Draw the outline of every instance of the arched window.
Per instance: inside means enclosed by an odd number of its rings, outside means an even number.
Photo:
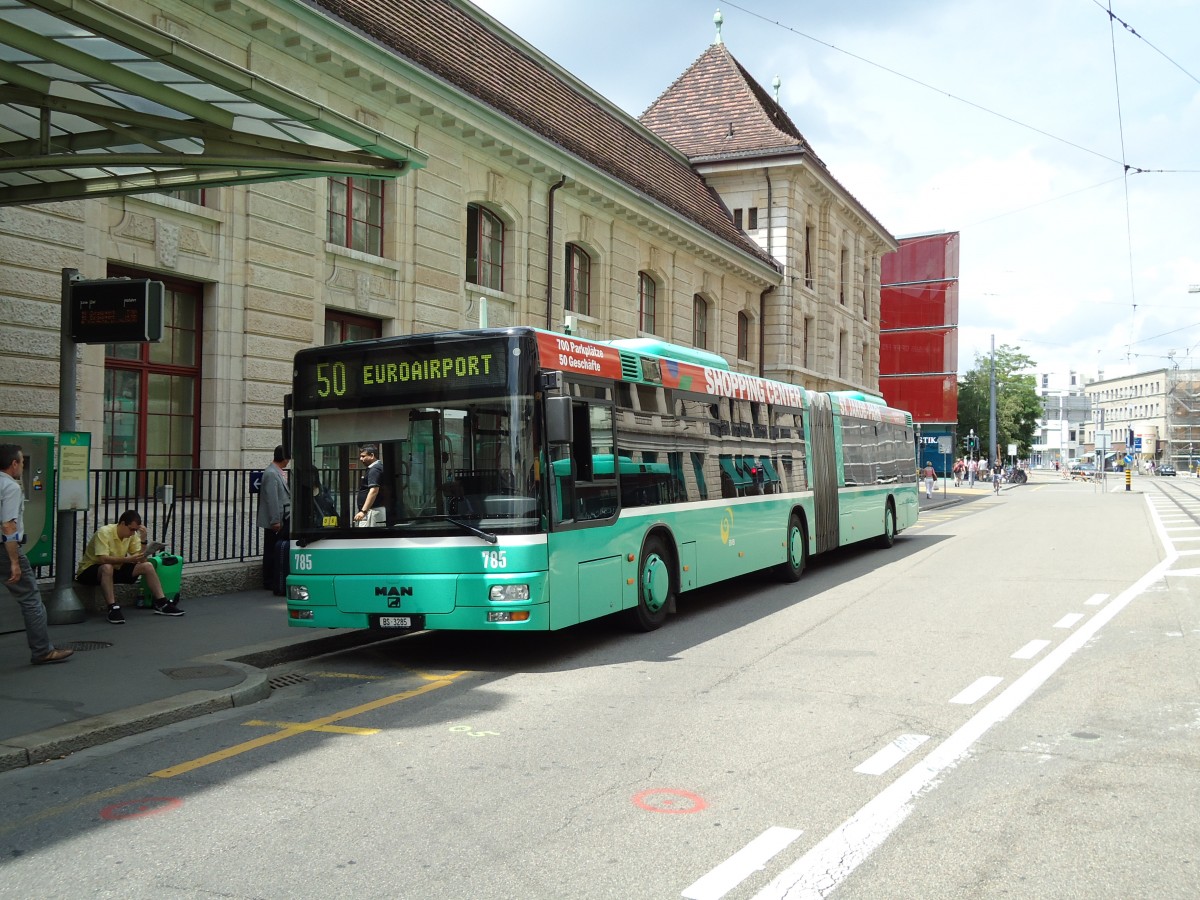
[[[656,313],[656,283],[650,275],[643,271],[639,273],[638,279],[639,301],[639,329],[645,332],[655,333]]]
[[[708,349],[708,305],[703,297],[698,294],[693,297],[693,346],[703,349]]]
[[[566,244],[566,284],[565,311],[586,315],[590,315],[590,257],[582,248],[575,244]]]
[[[468,207],[466,277],[467,282],[503,292],[504,225],[502,220],[489,209],[471,203]]]
[[[846,305],[851,286],[850,251],[844,244],[841,250],[841,256],[839,274],[839,292],[838,290],[839,301],[841,305]]]
[[[748,315],[744,312],[739,312],[737,319],[737,357],[740,359],[750,359],[749,350],[750,345],[749,341],[750,323]]]

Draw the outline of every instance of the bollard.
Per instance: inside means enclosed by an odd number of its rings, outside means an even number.
[[[1132,467],[1127,466],[1125,470],[1125,489],[1128,493],[1131,489]]]

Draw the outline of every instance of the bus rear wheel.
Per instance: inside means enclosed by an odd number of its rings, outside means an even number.
[[[896,533],[895,510],[889,502],[885,508],[883,528],[883,532],[876,538],[876,546],[884,550],[894,545]]]
[[[794,583],[800,580],[807,563],[807,540],[800,517],[794,512],[790,517],[785,543],[785,561],[776,568],[781,579],[788,583]]]
[[[664,623],[669,609],[673,608],[675,597],[674,581],[671,570],[671,558],[661,538],[657,536],[650,536],[644,544],[638,566],[638,604],[629,611],[629,623],[638,630],[649,632],[658,628]]]

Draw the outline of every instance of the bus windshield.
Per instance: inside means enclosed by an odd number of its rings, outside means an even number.
[[[476,535],[490,541],[495,535],[538,531],[542,518],[536,483],[536,455],[534,451],[534,403],[532,395],[505,395],[364,408],[327,408],[297,411],[294,422],[292,520],[292,536],[310,539],[348,534],[348,528],[365,529],[354,534]]]

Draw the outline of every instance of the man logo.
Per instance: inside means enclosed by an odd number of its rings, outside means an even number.
[[[401,605],[401,597],[413,597],[413,588],[410,586],[402,586],[398,588],[394,586],[375,586],[374,593],[376,597],[384,596],[388,597],[387,604],[388,608],[399,608]]]

